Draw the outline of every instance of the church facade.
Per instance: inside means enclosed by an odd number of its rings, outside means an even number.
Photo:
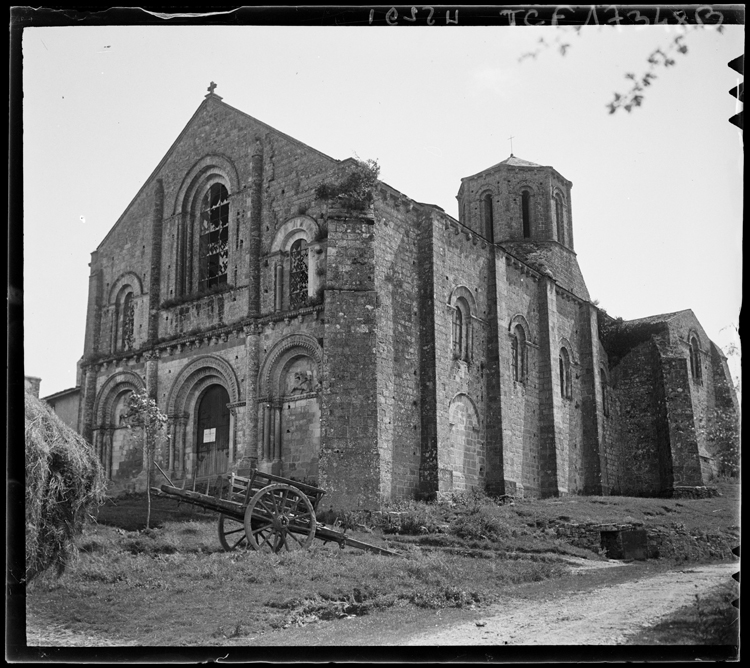
[[[738,436],[738,407],[724,357],[689,310],[626,323],[612,319],[591,302],[574,250],[571,183],[554,169],[512,157],[463,180],[458,191],[459,220],[377,181],[368,207],[349,206],[345,200],[316,198],[318,186],[345,177],[358,163],[333,159],[232,107],[211,90],[181,134],[92,256],[84,355],[80,363],[80,432],[94,445],[115,487],[143,486],[143,458],[122,420],[128,393],[145,388],[169,417],[169,437],[161,464],[173,480],[196,479],[255,468],[327,488],[326,501],[336,508],[373,508],[388,500],[479,488],[515,496],[550,496],[566,494],[666,494],[707,485],[720,469],[720,449]]]

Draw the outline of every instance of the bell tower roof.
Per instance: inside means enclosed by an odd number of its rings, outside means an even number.
[[[509,158],[497,164],[490,168],[491,169],[498,166],[503,165],[518,167],[541,167],[541,165],[515,157],[512,153]]]
[[[484,169],[474,175],[462,178],[462,186],[465,181],[479,177],[489,172],[492,172],[498,169],[515,168],[520,168],[523,170],[548,170],[556,172],[553,167],[538,164],[515,156],[512,153],[509,157],[502,161]]]

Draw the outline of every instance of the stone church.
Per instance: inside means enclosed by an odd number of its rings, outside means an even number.
[[[570,181],[557,171],[513,156],[463,179],[458,190],[458,221],[433,204],[420,203],[378,180],[367,207],[316,196],[316,187],[343,178],[361,163],[332,158],[224,103],[212,85],[195,114],[91,257],[84,355],[79,364],[78,429],[95,447],[115,488],[144,487],[143,458],[121,418],[129,392],[146,388],[170,420],[161,465],[175,481],[190,480],[256,468],[327,488],[326,502],[336,508],[376,508],[384,501],[478,488],[518,497],[575,494],[671,494],[708,485],[720,468],[721,450],[738,441],[738,406],[724,356],[689,310],[624,322],[613,319],[591,302],[575,253]]]

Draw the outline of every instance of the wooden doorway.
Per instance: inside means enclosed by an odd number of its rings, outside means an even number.
[[[228,407],[229,397],[225,388],[219,385],[212,385],[205,390],[198,403],[197,436],[197,449],[196,476],[203,476],[214,475],[227,472],[229,465],[230,412]]]

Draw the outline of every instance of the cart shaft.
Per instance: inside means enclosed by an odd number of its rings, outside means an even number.
[[[324,527],[319,525],[316,530],[315,537],[321,540],[328,541],[337,542],[341,547],[348,546],[375,553],[390,556],[401,556],[397,553],[382,547],[372,545],[349,537],[345,533]]]
[[[221,513],[231,517],[241,522],[244,520],[245,508],[241,503],[215,497],[190,490],[185,490],[167,485],[163,485],[159,488],[152,488],[152,490],[164,495],[177,498],[182,501],[213,511]]]

